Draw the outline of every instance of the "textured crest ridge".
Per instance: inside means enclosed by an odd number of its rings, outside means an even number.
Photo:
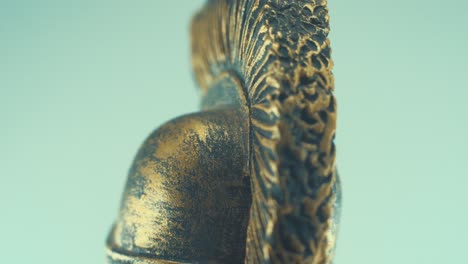
[[[251,171],[252,201],[247,237],[246,263],[331,263],[334,251],[339,198],[339,184],[335,167],[335,148],[334,141],[336,122],[336,101],[332,93],[334,88],[330,43],[327,37],[329,32],[329,18],[325,0],[296,1],[272,0],[211,0],[193,21],[192,36],[193,65],[197,82],[205,93],[213,86],[217,76],[226,72],[233,72],[241,79],[243,88],[248,96],[251,120]]]

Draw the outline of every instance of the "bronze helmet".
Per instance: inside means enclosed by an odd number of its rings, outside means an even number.
[[[118,218],[108,238],[107,246],[109,263],[295,263],[330,264],[333,258],[340,202],[340,186],[335,164],[336,99],[333,95],[334,85],[330,55],[329,19],[325,0],[210,0],[193,20],[192,29],[193,65],[197,82],[202,90],[202,111],[172,120],[160,127],[148,138],[140,149],[130,170]]]

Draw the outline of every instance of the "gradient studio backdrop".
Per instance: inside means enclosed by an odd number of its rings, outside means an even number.
[[[0,263],[104,263],[104,240],[116,215],[128,168],[138,147],[150,132],[168,119],[197,110],[199,98],[191,73],[189,39],[190,16],[203,4],[204,0],[168,1],[104,1],[0,0]],[[336,92],[339,102],[338,163],[344,186],[344,208],[336,264],[361,264],[468,263],[466,251],[468,244],[468,171],[467,167],[468,103],[468,29],[467,2],[460,0],[426,0],[362,1],[330,0],[333,56],[335,62]]]

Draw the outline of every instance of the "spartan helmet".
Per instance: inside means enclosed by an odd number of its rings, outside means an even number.
[[[334,86],[330,53],[328,14],[325,0],[294,1],[276,0],[211,0],[194,19],[192,26],[192,46],[195,77],[202,91],[202,108],[200,112],[175,119],[160,127],[148,138],[140,149],[130,170],[118,217],[108,238],[108,262],[113,263],[293,263],[330,264],[333,258],[340,202],[340,187],[335,164],[335,151],[336,101],[333,95]]]

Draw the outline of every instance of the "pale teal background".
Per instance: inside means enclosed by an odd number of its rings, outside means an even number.
[[[140,143],[155,128],[170,118],[198,109],[198,93],[191,75],[188,25],[192,14],[201,6],[204,0],[168,1],[66,1],[0,0],[0,263],[104,263],[104,240],[116,214],[128,167]],[[336,94],[339,100],[338,161],[344,187],[344,207],[336,264],[363,264],[468,263],[468,171],[467,167],[468,127],[468,2],[460,0],[423,0],[363,1],[330,0],[336,84]]]

